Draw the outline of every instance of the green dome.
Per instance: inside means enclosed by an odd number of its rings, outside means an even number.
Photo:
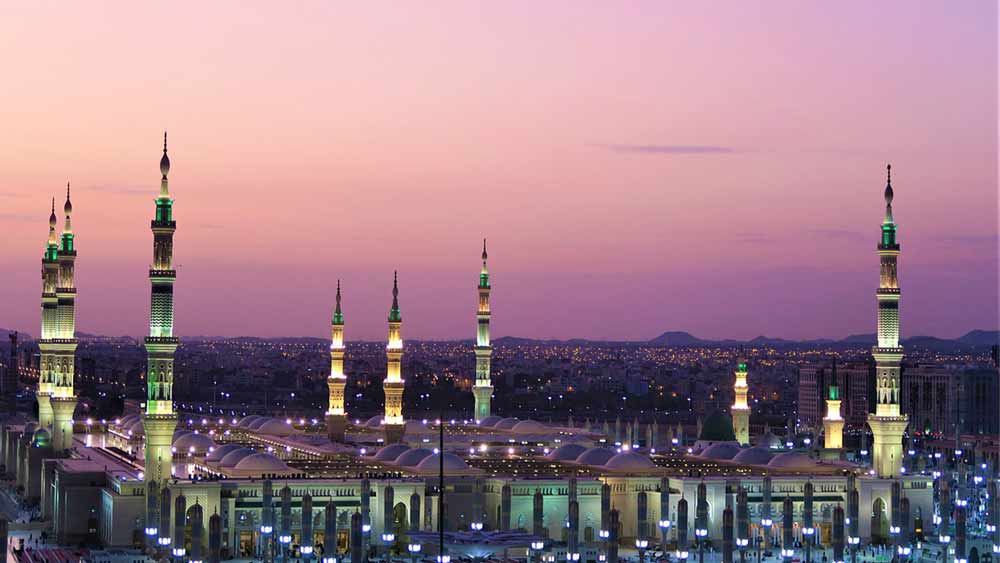
[[[702,441],[721,442],[732,441],[736,441],[736,439],[731,418],[727,415],[717,410],[710,414],[703,424],[701,432],[698,439]]]
[[[35,431],[32,437],[32,442],[35,448],[48,448],[51,444],[51,438],[50,434],[47,430],[43,429],[39,429]]]

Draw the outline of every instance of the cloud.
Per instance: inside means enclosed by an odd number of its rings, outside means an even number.
[[[132,186],[102,185],[91,185],[83,188],[83,190],[117,194],[124,195],[154,195],[158,193],[156,188]]]
[[[598,144],[599,147],[616,152],[623,153],[652,154],[703,154],[732,153],[736,150],[732,147],[688,145],[668,145],[646,144]]]

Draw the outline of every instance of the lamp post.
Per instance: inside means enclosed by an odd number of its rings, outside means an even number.
[[[852,563],[856,563],[857,556],[857,552],[860,542],[860,537],[854,536],[850,536],[847,538],[847,542],[850,548]]]
[[[262,548],[263,554],[262,559],[265,561],[270,561],[270,536],[273,531],[273,527],[268,524],[262,524],[259,529],[262,537]]]
[[[529,545],[530,552],[534,552],[535,553],[536,561],[540,561],[540,554],[544,547],[544,541],[532,541]],[[529,559],[528,563],[531,563],[530,558],[530,553],[529,554]]]
[[[391,549],[392,545],[395,540],[395,535],[392,533],[381,533],[381,539],[383,543],[386,547],[386,560],[389,561],[391,554]]]
[[[704,547],[705,539],[708,533],[707,529],[703,528],[697,528],[695,531],[696,536],[698,539],[699,559],[699,563],[704,563]]]
[[[363,556],[363,561],[367,562],[369,560],[368,555],[368,546],[371,544],[369,539],[371,530],[371,525],[367,523],[363,523],[361,527],[362,537]]]
[[[639,554],[639,563],[644,563],[645,550],[648,548],[648,540],[644,539],[635,539],[635,545]]]
[[[740,553],[740,562],[745,563],[745,557],[746,549],[749,544],[749,538],[736,538],[736,544],[739,549]]]
[[[407,546],[407,550],[410,554],[412,563],[416,563],[417,558],[422,549],[421,544],[417,543],[409,543]]]
[[[802,529],[806,540],[805,542],[806,556],[806,563],[811,563],[811,546],[813,537],[815,533],[815,528],[811,527],[806,527]]]
[[[580,558],[580,552],[568,552],[566,555],[566,561],[569,563],[575,563],[579,562]]]
[[[663,519],[658,521],[658,526],[661,531],[662,541],[662,550],[665,555],[666,552],[667,540],[667,536],[671,525],[671,521],[667,519]]]
[[[282,556],[283,560],[287,560],[287,551],[289,547],[291,540],[291,534],[283,533],[278,536],[278,541],[282,552]]]
[[[770,517],[766,517],[761,520],[761,536],[757,546],[757,557],[758,563],[760,563],[762,556],[761,549],[763,545],[769,542],[773,521]]]
[[[485,525],[481,522],[472,522],[470,525],[470,529],[473,531],[481,531]]]

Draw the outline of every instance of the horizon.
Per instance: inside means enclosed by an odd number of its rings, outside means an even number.
[[[384,341],[393,270],[399,269],[403,340],[474,339],[480,244],[488,238],[495,337],[642,342],[674,326],[705,339],[837,339],[875,332],[879,226],[884,209],[885,165],[890,162],[900,238],[901,334],[947,338],[998,327],[997,4],[934,5],[898,2],[829,5],[786,2],[734,6],[723,12],[699,5],[541,5],[527,19],[517,5],[471,6],[456,2],[433,12],[411,5],[328,6],[317,2],[288,6],[205,5],[196,21],[166,6],[16,6],[0,26],[6,50],[32,54],[11,60],[7,131],[0,141],[0,265],[7,291],[0,326],[38,335],[39,268],[51,198],[73,183],[78,331],[96,335],[147,333],[152,220],[163,129],[170,131],[170,190],[176,201],[176,335],[328,338],[335,280],[343,280],[346,341]],[[135,21],[157,22],[163,33],[152,33]]]

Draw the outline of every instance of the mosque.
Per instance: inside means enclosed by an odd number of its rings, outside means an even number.
[[[173,329],[173,236],[177,227],[168,179],[171,164],[164,135],[160,189],[152,222],[153,250],[146,401],[142,413],[131,413],[99,427],[73,419],[75,330],[74,240],[68,187],[62,236],[57,238],[54,201],[43,259],[41,370],[37,389],[38,421],[10,419],[3,426],[0,455],[28,499],[37,501],[60,542],[96,541],[106,546],[140,546],[193,561],[277,553],[353,557],[370,547],[403,552],[442,525],[455,545],[492,544],[497,549],[523,549],[544,538],[546,551],[576,561],[617,561],[617,547],[645,539],[681,550],[694,541],[740,541],[766,549],[814,534],[823,545],[845,536],[863,543],[888,541],[891,530],[919,536],[935,514],[933,478],[914,469],[902,453],[907,418],[900,414],[897,258],[900,252],[892,210],[893,188],[887,181],[879,254],[877,374],[877,409],[868,420],[874,436],[871,466],[844,460],[839,392],[830,388],[823,449],[791,449],[771,435],[750,437],[746,361],[735,365],[735,402],[728,414],[717,412],[706,419],[696,440],[652,425],[643,436],[637,427],[591,423],[555,425],[495,415],[491,404],[490,277],[484,240],[478,294],[474,411],[466,421],[415,420],[404,413],[403,340],[398,278],[394,278],[388,324],[384,415],[367,420],[351,419],[345,396],[345,318],[339,281],[331,325],[329,404],[323,418],[294,420],[255,415],[236,419],[199,419],[177,412],[173,401],[174,353],[179,343]],[[420,548],[433,554],[437,543]]]

